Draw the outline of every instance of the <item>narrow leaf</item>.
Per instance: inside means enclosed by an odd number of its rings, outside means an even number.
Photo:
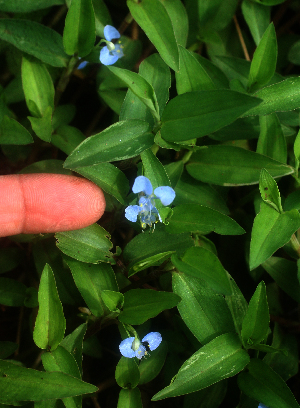
[[[38,295],[39,309],[33,333],[33,337],[34,341],[39,348],[55,350],[63,338],[64,336],[66,325],[66,321],[64,316],[62,307],[57,290],[54,276],[51,267],[47,264],[46,264],[41,276]]]

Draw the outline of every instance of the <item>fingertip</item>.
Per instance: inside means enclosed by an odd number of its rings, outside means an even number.
[[[79,177],[56,174],[24,174],[20,175],[0,176],[0,188],[2,200],[0,198],[0,236],[7,236],[22,233],[47,233],[74,230],[86,227],[94,223],[102,216],[105,209],[105,199],[102,190],[96,185],[90,181]]]

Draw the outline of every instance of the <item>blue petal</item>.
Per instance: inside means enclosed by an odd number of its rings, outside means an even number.
[[[137,217],[141,210],[141,209],[142,208],[137,205],[130,205],[132,206],[128,206],[125,210],[125,216],[128,220],[132,222],[136,222],[137,221]]]
[[[160,344],[162,340],[161,334],[158,332],[149,332],[142,340],[142,342],[147,342],[151,351],[155,350]]]
[[[133,350],[132,349],[132,344],[135,338],[136,337],[129,337],[131,338],[127,338],[120,343],[119,347],[120,351],[123,356],[128,358],[132,358],[136,356],[136,352]]]
[[[84,68],[88,63],[88,61],[83,61],[78,65],[77,69],[79,69],[79,70]]]
[[[107,46],[105,46],[101,49],[100,54],[100,62],[104,65],[111,65],[115,63],[119,58],[119,56],[110,51],[109,50]]]
[[[258,405],[258,408],[269,408],[267,406],[261,403]]]
[[[151,195],[153,190],[152,185],[149,179],[144,176],[138,176],[135,180],[134,184],[133,185],[132,190],[134,193],[138,193],[143,192],[148,195]]]
[[[114,39],[116,39],[120,38],[120,34],[116,28],[110,25],[106,25],[104,28],[104,36],[106,40],[111,41]]]
[[[162,187],[157,187],[154,191],[155,196],[156,196],[161,200],[162,204],[166,206],[172,203],[175,197],[175,192],[171,187],[167,186],[160,186]]]

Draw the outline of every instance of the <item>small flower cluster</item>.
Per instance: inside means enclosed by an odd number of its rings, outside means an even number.
[[[139,359],[148,354],[148,350],[152,351],[156,349],[160,344],[162,340],[161,334],[158,332],[151,332],[144,336],[141,342],[137,337],[130,337],[122,341],[119,346],[120,351],[123,356],[129,358],[137,357]]]
[[[121,35],[117,29],[110,25],[106,25],[104,28],[104,34],[105,40],[101,40],[101,42],[105,42],[106,46],[103,47],[100,52],[100,58],[99,56],[100,62],[104,65],[111,65],[115,63],[118,59],[124,56],[123,49],[124,48],[120,41],[118,41],[118,44],[114,44],[111,40],[119,39]],[[77,69],[83,69],[88,63],[88,61],[83,61],[78,65]]]
[[[113,43],[112,40],[120,38],[120,34],[117,29],[112,26],[108,25],[107,24],[104,28],[104,35],[106,42],[106,46],[104,46],[100,52],[100,62],[105,65],[111,65],[115,63],[118,59],[124,56],[123,49],[123,45],[122,47],[120,40],[117,45]]]
[[[128,220],[132,222],[136,222],[139,215],[141,223],[142,228],[144,228],[148,225],[151,227],[153,223],[155,223],[162,220],[155,205],[154,200],[156,199],[160,199],[161,203],[166,206],[172,203],[175,197],[175,191],[171,187],[167,186],[162,186],[155,189],[153,195],[153,188],[151,183],[149,179],[144,176],[138,176],[135,180],[132,190],[135,194],[140,193],[139,205],[132,205],[128,206],[125,210],[125,216]]]

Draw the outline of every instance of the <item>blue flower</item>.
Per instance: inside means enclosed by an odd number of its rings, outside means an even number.
[[[128,206],[125,210],[125,216],[128,220],[132,222],[136,222],[139,215],[141,223],[142,228],[145,228],[147,224],[151,227],[153,223],[156,223],[158,221],[162,221],[154,202],[155,199],[160,199],[161,203],[166,206],[172,203],[175,197],[175,191],[171,187],[167,186],[162,186],[155,189],[153,195],[153,190],[152,185],[149,179],[144,176],[138,176],[135,180],[132,190],[135,194],[140,193],[139,205],[134,205]]]
[[[83,61],[78,65],[77,69],[79,70],[84,68],[88,63],[88,61]]]
[[[261,403],[258,405],[258,408],[269,408],[267,406]]]
[[[106,25],[104,28],[104,36],[106,41],[106,46],[104,46],[100,52],[100,62],[105,65],[111,65],[115,63],[118,59],[124,56],[123,49],[122,51],[123,46],[122,46],[120,41],[119,40],[119,44],[114,44],[111,40],[120,38],[120,34],[117,29],[110,25]]]
[[[122,341],[119,346],[120,351],[123,356],[130,358],[136,357],[139,359],[148,354],[148,350],[154,351],[160,344],[162,340],[161,334],[158,332],[149,332],[141,341],[135,337],[130,337]]]

